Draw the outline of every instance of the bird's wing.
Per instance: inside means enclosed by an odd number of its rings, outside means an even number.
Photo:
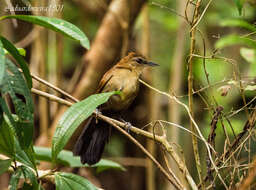
[[[102,78],[100,82],[98,87],[97,92],[98,93],[102,92],[104,88],[111,79],[113,76],[114,75],[109,73],[111,72],[107,72]]]

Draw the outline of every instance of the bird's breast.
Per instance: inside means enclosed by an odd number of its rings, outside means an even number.
[[[121,94],[119,95],[113,95],[109,100],[107,103],[107,108],[112,110],[114,111],[118,111],[123,110],[128,108],[133,101],[137,95],[139,88],[139,80],[138,82],[139,77],[135,74],[129,71],[128,73],[125,69],[125,71],[121,71],[118,75],[114,75],[108,83],[104,89],[104,91],[112,91],[116,90],[121,92]]]

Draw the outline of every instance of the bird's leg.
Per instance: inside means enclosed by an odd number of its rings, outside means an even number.
[[[126,121],[121,118],[120,119],[125,125],[126,130],[129,134],[130,132],[130,128],[131,130],[132,124],[131,123]]]
[[[98,122],[98,115],[103,113],[97,108],[96,107],[95,113],[96,125]]]

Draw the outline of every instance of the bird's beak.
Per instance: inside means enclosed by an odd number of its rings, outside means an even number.
[[[153,62],[147,62],[146,65],[154,67],[154,66],[158,66],[160,65]]]

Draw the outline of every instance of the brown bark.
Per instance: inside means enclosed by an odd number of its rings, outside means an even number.
[[[95,92],[99,81],[105,71],[113,65],[119,56],[122,45],[123,33],[127,26],[131,26],[139,12],[145,0],[137,0],[127,1],[130,3],[131,11],[128,15],[130,15],[129,19],[130,23],[128,24],[125,19],[127,9],[126,5],[126,0],[113,0],[111,3],[107,12],[97,33],[91,48],[84,56],[82,61],[85,66],[85,69],[82,74],[81,79],[77,85],[74,88],[72,95],[80,99],[84,98]],[[53,122],[51,126],[51,135],[53,135],[58,121],[63,113],[66,109],[66,107],[61,107]]]

